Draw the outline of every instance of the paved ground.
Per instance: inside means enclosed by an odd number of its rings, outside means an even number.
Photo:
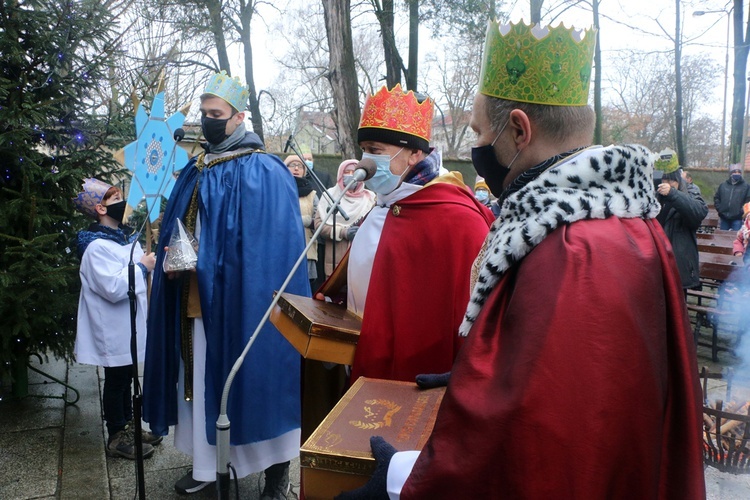
[[[60,398],[28,397],[22,400],[12,400],[6,396],[0,403],[0,499],[132,499],[137,497],[136,469],[133,461],[108,457],[105,453],[105,430],[103,426],[100,394],[103,383],[103,371],[92,366],[75,364],[68,366],[63,362],[51,359],[49,363],[33,364],[58,379],[67,381],[80,392],[80,400],[74,405],[68,405]],[[183,499],[173,489],[174,482],[184,475],[190,466],[190,459],[172,446],[172,438],[168,436],[157,448],[152,457],[144,461],[146,497],[156,499]],[[30,371],[30,393],[36,396],[62,396],[64,387]],[[262,488],[261,474],[254,474],[239,481],[241,499],[258,499]],[[299,485],[299,462],[293,460],[291,474],[292,490],[288,498],[296,499]],[[207,489],[189,497],[199,499],[217,498],[214,488]]]
[[[0,499],[134,499],[137,495],[134,462],[107,457],[104,452],[105,434],[102,422],[100,397],[104,374],[95,367],[73,364],[69,366],[52,358],[49,363],[35,365],[59,379],[64,380],[80,391],[80,400],[74,405],[66,405],[63,400],[36,396],[61,396],[65,389],[30,370],[30,393],[35,396],[19,400],[9,399],[6,388],[0,387],[0,397],[6,392],[0,403]],[[174,449],[169,436],[158,446],[154,456],[145,461],[146,498],[163,499],[185,498],[174,493],[173,485],[189,468],[189,459]],[[733,475],[708,467],[705,472],[708,498],[714,500],[747,500],[750,496],[750,475]],[[699,366],[705,365],[715,371],[739,361],[726,352],[721,354],[719,363],[711,363],[709,350],[699,347]],[[260,489],[260,475],[256,474],[240,480],[240,498],[258,499]],[[292,464],[292,491],[289,498],[297,498],[299,487],[299,464],[296,460]],[[216,498],[215,491],[204,491],[191,498]]]

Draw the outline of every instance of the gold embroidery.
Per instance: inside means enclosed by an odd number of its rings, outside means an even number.
[[[395,216],[399,216],[401,211],[401,207],[398,205],[393,205],[392,210],[393,215]]]
[[[401,410],[401,406],[392,401],[383,399],[365,400],[365,402],[368,406],[363,406],[364,414],[362,420],[353,420],[348,423],[356,428],[372,430],[391,426],[393,417],[397,412]]]
[[[479,274],[483,266],[484,258],[486,253],[488,249],[490,237],[492,233],[490,233],[485,239],[481,248],[479,252],[472,265],[470,277],[470,295],[473,291],[475,286],[478,279]]]

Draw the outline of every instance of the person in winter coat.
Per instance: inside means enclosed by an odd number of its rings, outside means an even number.
[[[707,205],[700,195],[688,193],[686,182],[680,175],[677,156],[674,151],[666,150],[655,163],[655,168],[664,172],[661,183],[657,187],[658,199],[661,205],[657,220],[661,225],[672,245],[683,288],[685,290],[700,286],[699,263],[699,255],[697,245],[696,232],[708,211]]]
[[[475,198],[492,211],[493,214],[496,218],[500,212],[500,208],[496,200],[493,200],[490,194],[489,188],[486,182],[481,176],[477,176],[474,187],[474,192]]]
[[[131,335],[128,269],[132,245],[136,237],[131,228],[122,225],[126,202],[120,189],[93,178],[84,180],[83,191],[73,200],[77,209],[98,221],[78,233],[77,248],[81,263],[80,269],[81,289],[78,309],[75,354],[77,362],[104,367],[103,411],[109,437],[106,450],[109,455],[134,460],[136,456],[132,422],[133,415],[131,390],[133,369],[130,347]],[[132,258],[137,265],[135,289],[137,298],[136,321],[138,359],[144,359],[146,341],[147,275],[154,269],[155,257],[153,253],[144,254],[140,244],[136,244]],[[162,437],[143,431],[143,457],[151,456],[154,451],[153,445],[161,441]]]
[[[314,231],[314,219],[319,199],[316,193],[313,182],[307,176],[307,166],[304,160],[296,155],[290,155],[283,161],[294,177],[298,189],[300,209],[305,235],[305,242],[309,243],[311,237]],[[308,275],[311,286],[318,278],[317,270],[318,250],[318,245],[314,244],[307,250],[307,265]]]
[[[743,207],[743,223],[740,229],[738,230],[736,239],[733,243],[733,254],[736,256],[743,256],[743,261],[746,265],[750,261],[750,257],[748,257],[747,248],[748,244],[750,241],[750,203],[746,203]]]
[[[690,173],[680,168],[681,175],[686,184],[687,189],[688,193],[695,195],[696,194],[702,197],[702,193],[700,188],[694,183],[692,176]]]
[[[375,193],[365,188],[364,182],[359,182],[345,194],[341,201],[340,205],[349,218],[348,222],[339,214],[332,215],[325,223],[320,235],[325,241],[325,277],[328,278],[339,263],[347,250],[365,216],[375,204]],[[343,161],[339,166],[336,185],[327,190],[333,200],[338,199],[354,172],[358,163],[354,158]],[[322,224],[323,218],[330,207],[330,203],[324,195],[319,202],[314,221],[315,230]]]
[[[750,202],[750,186],[744,181],[741,169],[739,164],[734,164],[729,166],[730,174],[729,178],[717,188],[714,198],[714,205],[718,213],[720,220],[719,230],[731,230],[735,231],[739,230],[742,224],[742,208],[744,204]]]

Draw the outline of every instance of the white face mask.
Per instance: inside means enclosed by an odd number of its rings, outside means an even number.
[[[367,153],[363,153],[362,160],[369,158],[375,162],[377,169],[373,177],[365,181],[366,187],[379,195],[387,195],[394,191],[401,183],[402,176],[393,174],[390,170],[390,162],[399,155],[404,148],[402,148],[392,157],[386,154],[378,155]]]

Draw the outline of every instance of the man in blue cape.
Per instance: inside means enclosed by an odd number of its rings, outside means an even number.
[[[163,270],[164,261],[171,262],[167,247],[180,219],[198,241],[197,264],[194,272],[155,272],[151,301],[144,375],[144,417],[155,434],[167,435],[169,426],[175,425],[175,447],[193,457],[193,469],[174,485],[181,494],[191,494],[212,483],[216,476],[216,425],[223,387],[232,367],[304,247],[296,186],[291,175],[279,158],[265,153],[259,136],[246,130],[243,121],[248,89],[222,72],[213,76],[201,98],[201,126],[207,142],[203,152],[189,162],[177,180],[162,221],[156,269]],[[280,498],[287,492],[289,460],[298,455],[300,435],[299,355],[270,323],[261,330],[230,390],[227,413],[232,424],[230,460],[239,478],[265,469],[266,485],[262,498]],[[299,269],[288,286],[287,292],[310,296],[306,269]]]

